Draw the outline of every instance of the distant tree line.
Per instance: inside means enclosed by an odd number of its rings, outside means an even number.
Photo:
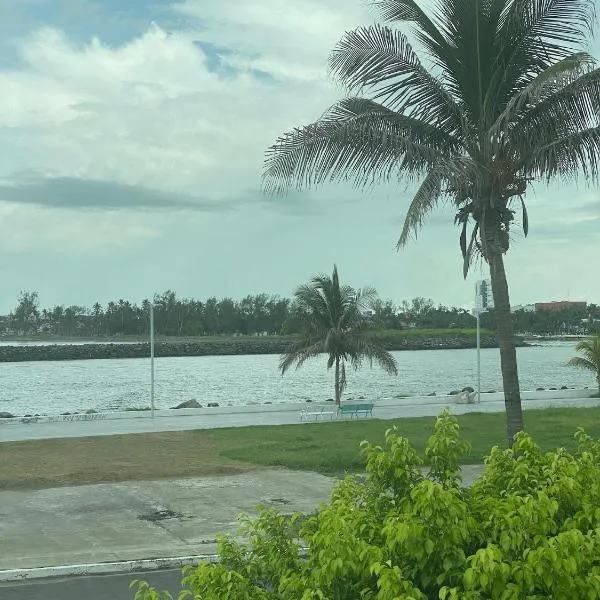
[[[588,304],[586,309],[553,311],[554,310],[541,310],[535,311],[517,310],[514,314],[515,331],[540,335],[565,334],[600,334],[600,306],[593,304]]]
[[[284,335],[298,333],[301,315],[297,304],[289,299],[266,294],[249,295],[240,300],[211,297],[203,301],[177,297],[175,292],[169,290],[154,296],[155,333],[160,336],[244,335]],[[69,337],[145,336],[149,334],[150,298],[137,304],[121,298],[103,305],[98,302],[91,307],[58,305],[51,308],[41,308],[38,291],[22,291],[16,305],[9,315],[0,318],[0,333],[7,335],[32,335],[41,334]],[[418,297],[410,301],[404,300],[397,305],[392,300],[375,299],[367,316],[376,328],[384,329],[423,328],[439,329],[452,328],[470,328],[475,326],[475,318],[464,308],[438,306],[430,299]],[[517,311],[514,316],[516,331],[542,334],[573,333],[600,330],[600,321],[593,324],[593,319],[600,319],[600,307],[591,304],[586,311],[540,312]],[[481,316],[481,325],[488,329],[495,330],[495,317],[491,311]]]

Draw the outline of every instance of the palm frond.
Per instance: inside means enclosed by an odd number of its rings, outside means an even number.
[[[459,206],[466,199],[470,197],[478,197],[486,183],[486,179],[477,164],[469,158],[458,156],[450,156],[439,161],[428,173],[418,189],[407,211],[401,235],[397,243],[397,249],[403,247],[408,241],[411,234],[416,234],[423,224],[424,219],[437,205],[443,195],[451,195]]]
[[[377,11],[381,16],[383,20],[390,22],[406,22],[414,24],[414,29],[418,32],[427,37],[431,42],[441,46],[446,45],[446,40],[435,22],[426,14],[416,0],[372,0],[371,4],[376,7]]]
[[[381,101],[388,107],[433,125],[450,134],[460,131],[463,126],[464,118],[461,108],[444,88],[441,82],[425,69],[403,33],[385,26],[377,24],[369,27],[362,27],[346,33],[336,46],[330,58],[329,65],[331,73],[353,93],[369,90],[375,100]]]
[[[423,224],[424,218],[437,206],[442,194],[442,186],[445,180],[445,173],[442,167],[436,166],[429,171],[412,200],[406,214],[401,234],[397,244],[397,250],[404,246],[408,241],[411,234],[416,235]]]
[[[570,98],[577,97],[577,91],[583,92],[587,83],[595,78],[589,76],[583,77],[585,70],[595,63],[595,59],[586,53],[576,53],[550,66],[541,72],[519,91],[513,95],[490,129],[491,137],[497,137],[508,131],[510,126],[519,122],[519,128],[526,127],[529,122],[535,128],[539,120],[545,121],[556,110],[555,106],[561,104],[561,98],[565,96]]]
[[[324,352],[323,343],[320,339],[316,341],[311,338],[305,338],[294,344],[290,351],[282,355],[280,361],[279,365],[282,375],[286,373],[289,369],[289,368],[295,364],[297,369],[301,367],[307,360],[317,357]]]
[[[479,223],[475,223],[473,227],[469,244],[466,248],[466,250],[463,254],[463,276],[466,280],[470,268],[472,264],[475,259],[477,250],[479,249],[477,245],[477,237],[480,232],[480,227]],[[482,242],[483,244],[483,237]]]
[[[569,360],[567,364],[574,367],[579,368],[590,371],[596,373],[598,370],[599,366],[593,362],[588,359],[580,357],[574,357]]]
[[[264,186],[267,192],[280,193],[293,188],[311,187],[329,181],[352,180],[357,187],[388,180],[401,174],[409,177],[420,174],[436,162],[440,155],[452,149],[453,139],[430,125],[394,112],[376,103],[359,99],[348,99],[333,106],[319,121],[284,134],[267,150],[263,174]]]
[[[509,9],[506,11],[498,37],[498,43],[502,50],[498,64],[503,74],[503,88],[499,93],[507,99],[529,82],[537,74],[545,70],[552,65],[585,48],[594,20],[595,0],[513,0]]]
[[[549,144],[536,148],[528,158],[525,170],[531,176],[542,177],[549,181],[555,177],[560,177],[566,180],[575,178],[581,173],[589,180],[598,182],[600,161],[600,125],[592,128],[577,132],[557,140]]]
[[[535,104],[515,122],[506,139],[507,153],[521,158],[523,164],[527,164],[527,159],[537,147],[547,145],[587,129],[600,125],[600,69],[595,69],[582,75]]]
[[[298,287],[295,292],[295,300],[301,314],[301,318],[318,330],[325,330],[332,326],[331,312],[325,298],[322,294],[320,288],[314,284],[305,284]]]
[[[367,359],[371,366],[375,362],[387,373],[393,375],[397,375],[398,371],[397,363],[392,354],[379,342],[370,337],[364,336],[353,336],[350,345],[349,353],[351,365],[356,369],[361,365],[363,359]]]

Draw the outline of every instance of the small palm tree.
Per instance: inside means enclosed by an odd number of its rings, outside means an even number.
[[[569,360],[568,365],[587,370],[593,373],[596,379],[598,386],[598,393],[600,396],[600,336],[597,336],[590,341],[582,341],[577,344],[576,351],[581,353],[584,355],[582,356],[575,357]]]
[[[335,403],[339,406],[342,393],[346,386],[345,362],[349,362],[356,371],[366,358],[372,366],[374,360],[389,374],[397,375],[397,365],[395,359],[369,332],[368,322],[363,315],[363,311],[371,305],[376,295],[375,290],[368,288],[357,291],[348,285],[340,286],[337,268],[335,265],[332,276],[320,275],[313,278],[309,283],[298,287],[295,293],[295,301],[301,317],[302,337],[288,352],[281,357],[280,368],[283,375],[294,363],[298,369],[306,360],[317,357],[322,354],[328,354],[327,368],[335,367]]]

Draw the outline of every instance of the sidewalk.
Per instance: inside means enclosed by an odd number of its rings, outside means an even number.
[[[107,562],[215,554],[216,550],[215,538],[218,533],[235,531],[237,516],[243,512],[255,514],[257,504],[278,508],[283,512],[311,512],[329,497],[335,479],[314,473],[289,471],[280,469],[266,469],[240,475],[145,482],[106,484],[48,489],[32,492],[0,492],[0,540],[0,582],[6,570],[65,565],[87,565]],[[470,465],[463,468],[464,483],[470,484],[481,471],[482,465]]]
[[[84,421],[22,423],[0,423],[0,441],[19,441],[23,440],[139,433],[263,425],[299,424],[299,412],[305,405],[270,405],[255,407],[246,407],[203,409],[195,409],[182,412],[167,410],[156,411],[156,416],[153,420],[148,413],[122,413],[117,416],[126,418]],[[405,404],[413,399],[379,401],[374,408],[374,418],[383,419],[428,416],[435,417],[447,406],[451,412],[458,415],[473,412],[505,412],[504,399],[485,400],[478,404],[456,404],[453,397],[417,398],[414,404]],[[525,399],[522,406],[526,409],[541,409],[551,407],[592,407],[600,405],[600,399],[582,398],[548,398],[544,399]]]
[[[235,530],[237,514],[244,512],[254,513],[257,504],[279,508],[286,512],[302,511],[309,512],[329,498],[333,479],[318,474],[277,470],[259,470],[241,475],[146,482],[133,482],[47,489],[31,492],[0,492],[1,519],[0,524],[0,570],[183,556],[213,554],[216,550],[215,538],[218,533]]]

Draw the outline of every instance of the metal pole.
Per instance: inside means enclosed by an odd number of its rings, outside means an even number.
[[[151,380],[150,385],[151,418],[154,418],[155,414],[155,402],[154,397],[155,393],[154,386],[154,306],[152,302],[150,305],[150,367],[151,375],[150,373]]]
[[[480,402],[481,386],[481,371],[480,348],[480,311],[478,310],[476,311],[477,327],[477,402]]]

